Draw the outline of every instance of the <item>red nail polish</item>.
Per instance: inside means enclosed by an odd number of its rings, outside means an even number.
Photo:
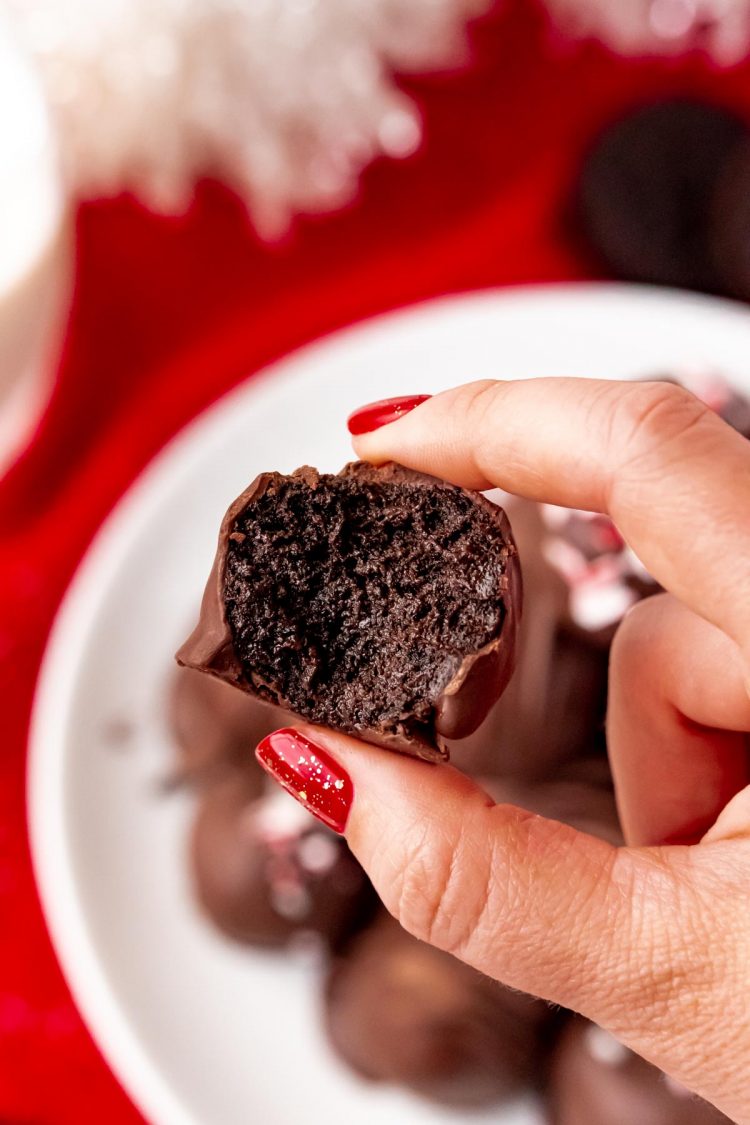
[[[284,728],[267,735],[256,748],[256,757],[263,768],[286,790],[327,826],[343,834],[353,798],[353,786],[348,774],[321,748],[292,728]]]
[[[350,434],[356,436],[371,432],[397,420],[431,397],[430,395],[413,395],[393,398],[365,405],[352,413],[348,419],[347,424]]]

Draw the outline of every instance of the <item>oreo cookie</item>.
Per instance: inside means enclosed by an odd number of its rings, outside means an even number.
[[[722,255],[717,253],[717,201],[726,170],[733,166],[749,135],[745,123],[729,111],[696,101],[680,99],[660,102],[637,110],[608,129],[596,142],[583,166],[577,190],[576,207],[578,221],[593,248],[611,273],[621,279],[721,293],[730,288],[723,268]]]

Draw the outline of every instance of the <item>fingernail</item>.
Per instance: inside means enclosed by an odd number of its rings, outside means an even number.
[[[323,823],[338,833],[344,832],[353,797],[353,783],[344,769],[329,756],[327,752],[292,728],[283,728],[266,736],[256,748],[256,758],[267,773]]]
[[[392,398],[368,404],[354,411],[347,420],[347,424],[350,434],[356,436],[374,431],[399,419],[430,398],[430,395],[412,395]]]

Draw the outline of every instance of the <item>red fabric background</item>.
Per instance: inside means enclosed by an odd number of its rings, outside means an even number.
[[[361,317],[430,296],[468,288],[595,276],[597,268],[570,228],[568,202],[582,153],[599,128],[632,104],[662,93],[702,94],[750,115],[750,67],[719,73],[699,57],[673,62],[622,62],[594,44],[569,52],[551,43],[531,2],[509,0],[505,13],[475,30],[476,60],[470,73],[404,82],[423,107],[427,142],[420,153],[405,164],[379,163],[367,172],[357,204],[335,217],[302,221],[284,245],[272,248],[259,245],[234,198],[215,184],[202,184],[191,212],[179,221],[154,218],[128,198],[85,205],[77,215],[77,284],[69,331],[53,398],[28,451],[0,486],[0,661],[3,707],[0,764],[0,1121],[14,1125],[117,1125],[141,1120],[111,1075],[78,1017],[48,941],[31,873],[24,812],[25,743],[34,685],[50,624],[71,575],[102,519],[151,457],[190,418],[256,368],[304,342]]]

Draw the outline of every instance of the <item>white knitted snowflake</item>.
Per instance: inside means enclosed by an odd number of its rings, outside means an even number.
[[[721,64],[730,66],[747,56],[750,45],[750,0],[547,0],[548,7],[561,24],[577,36],[599,37],[623,54],[670,54],[696,47],[703,48]]]
[[[395,87],[390,74],[436,68],[462,60],[466,51],[465,22],[489,8],[491,0],[2,0],[14,18],[20,38],[35,58],[58,129],[67,178],[75,193],[87,195],[133,190],[157,210],[177,210],[188,202],[197,176],[216,175],[237,188],[260,231],[271,236],[284,230],[292,213],[336,207],[353,195],[361,169],[379,153],[400,158],[416,150],[422,135],[417,107]]]

